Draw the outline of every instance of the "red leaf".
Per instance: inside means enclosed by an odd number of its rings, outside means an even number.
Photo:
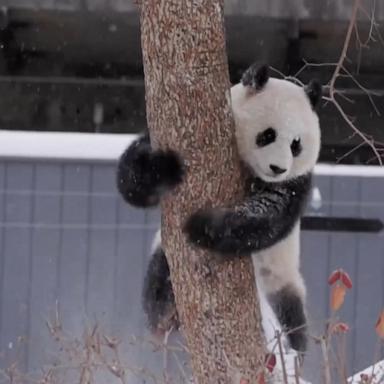
[[[265,366],[268,370],[271,374],[272,373],[276,365],[276,358],[275,354],[271,353],[267,353],[265,357]]]
[[[352,287],[352,281],[350,277],[345,271],[341,271],[341,280],[343,284],[344,284],[346,288],[351,289]]]
[[[335,311],[339,310],[341,307],[343,305],[346,291],[346,287],[344,285],[338,284],[332,288],[331,295],[330,305],[332,310]]]
[[[382,310],[376,323],[375,328],[376,332],[381,339],[384,339],[384,310]]]
[[[332,329],[332,332],[335,333],[345,333],[349,331],[350,329],[348,325],[348,324],[340,322],[340,323],[335,324]]]
[[[328,282],[329,285],[333,285],[334,283],[340,279],[341,274],[339,269],[334,271],[333,271],[329,277]]]

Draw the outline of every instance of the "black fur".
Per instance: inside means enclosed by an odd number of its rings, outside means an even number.
[[[307,323],[302,300],[298,294],[295,291],[293,287],[287,286],[279,291],[269,296],[268,299],[271,304],[274,311],[275,312],[280,323],[284,328],[291,346],[294,349],[301,352],[305,352],[307,348]]]
[[[178,328],[178,319],[173,291],[170,278],[170,273],[166,257],[162,249],[160,247],[155,250],[149,263],[145,278],[142,296],[143,302],[143,309],[146,314],[149,327],[152,331],[162,330],[167,332],[171,327]]]
[[[170,190],[181,182],[184,174],[182,162],[178,155],[174,152],[170,150],[152,150],[148,134],[140,137],[131,144],[121,156],[118,164],[117,177],[117,186],[120,193],[129,204],[140,207],[148,207],[158,205],[161,195]]]
[[[243,75],[241,81],[244,86],[253,88],[256,90],[260,90],[264,87],[267,82],[269,78],[269,67],[266,65],[259,65],[255,63],[246,70]]]
[[[184,229],[190,241],[198,246],[215,251],[224,256],[246,255],[253,252],[268,248],[286,237],[291,231],[303,212],[311,187],[311,175],[307,174],[290,180],[276,183],[269,183],[257,178],[250,179],[248,183],[248,197],[245,201],[231,209],[217,208],[197,211],[186,222]]]
[[[316,80],[311,80],[309,84],[304,88],[307,95],[309,99],[313,109],[316,110],[319,105],[322,98],[322,87],[320,83]]]

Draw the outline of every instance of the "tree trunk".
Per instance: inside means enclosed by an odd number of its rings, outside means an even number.
[[[141,0],[141,30],[146,92],[147,118],[153,145],[163,148],[173,148],[185,159],[187,170],[186,181],[162,202],[162,240],[169,264],[178,312],[191,356],[195,382],[201,384],[224,383],[240,383],[243,378],[255,383],[264,359],[263,337],[251,258],[245,258],[231,262],[218,262],[213,255],[189,246],[181,229],[189,214],[202,207],[229,205],[242,196],[243,177],[239,162],[234,134],[234,126],[230,104],[229,82],[225,44],[223,0]]]

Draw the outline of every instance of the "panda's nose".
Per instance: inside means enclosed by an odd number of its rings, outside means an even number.
[[[275,165],[270,165],[270,169],[272,170],[274,174],[279,175],[284,173],[285,171],[286,173],[286,169],[283,169]]]

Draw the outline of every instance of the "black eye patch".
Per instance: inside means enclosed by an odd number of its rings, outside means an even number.
[[[300,138],[296,138],[292,141],[291,146],[291,151],[293,156],[295,157],[299,156],[302,150],[302,147]]]
[[[263,147],[268,145],[272,143],[276,140],[277,135],[275,130],[272,128],[267,128],[267,129],[257,135],[256,140],[256,145],[259,147]]]

